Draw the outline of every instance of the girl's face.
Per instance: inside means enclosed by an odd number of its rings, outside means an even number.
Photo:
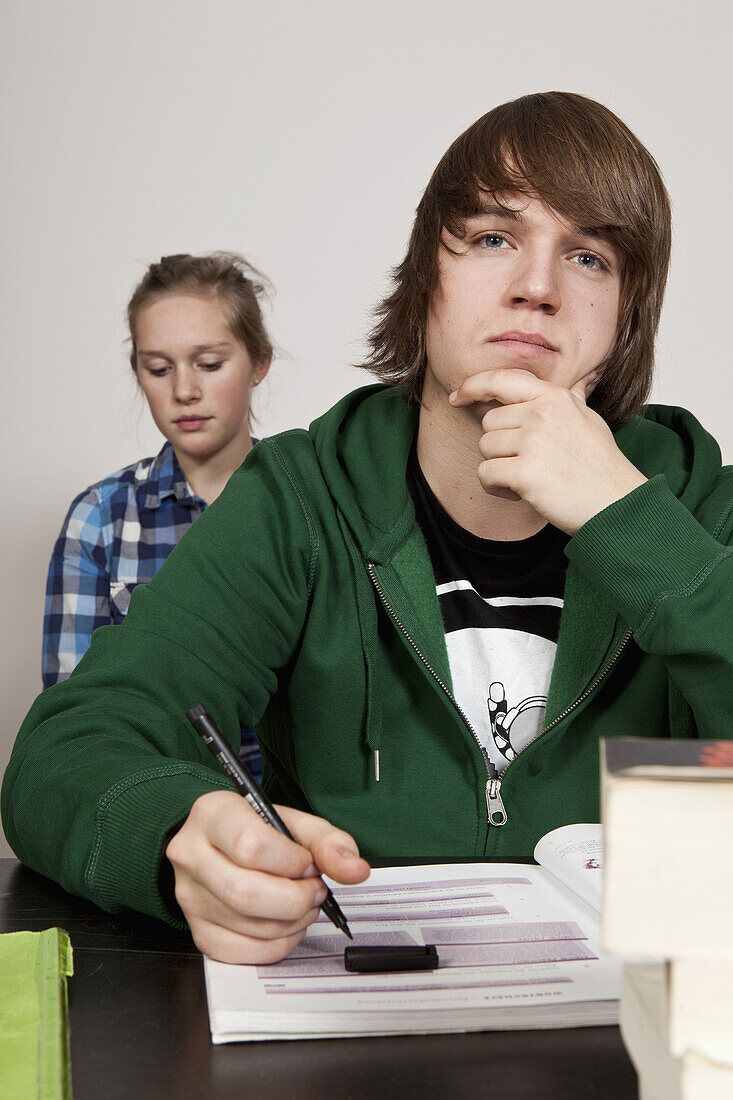
[[[138,379],[157,427],[179,453],[196,461],[218,456],[225,458],[247,453],[250,444],[249,417],[251,387],[264,377],[270,365],[270,358],[254,363],[247,350],[232,334],[216,294],[169,294],[154,300],[138,313],[136,329]]]

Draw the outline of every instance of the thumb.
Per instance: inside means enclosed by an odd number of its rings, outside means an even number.
[[[320,872],[341,883],[358,883],[364,881],[370,873],[370,866],[360,855],[356,842],[351,835],[333,825],[325,819],[290,809],[288,813],[288,824],[301,845],[310,850],[314,863]]]

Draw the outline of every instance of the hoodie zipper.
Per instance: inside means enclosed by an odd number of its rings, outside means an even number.
[[[400,619],[393,607],[376,575],[375,568],[371,562],[367,567],[370,578],[376,589],[381,601],[388,613],[420,660],[459,714],[481,753],[487,773],[485,792],[488,820],[488,825],[501,826],[506,822],[507,816],[500,792],[501,781],[494,765],[467,716],[451,692],[429,663]]]
[[[539,739],[554,728],[586,699],[608,675],[616,663],[632,636],[633,630],[629,628],[620,643],[616,651],[608,663],[601,671],[591,685],[571,704],[547,726],[540,730],[536,737],[526,743],[520,753],[508,765],[502,774],[502,778],[498,780],[499,787],[508,770],[516,760],[518,756]]]
[[[633,634],[633,630],[630,627],[622,639],[620,644],[610,661],[602,670],[592,684],[568,707],[559,715],[546,727],[542,730],[539,736],[543,735],[551,730],[589,696],[606,677],[618,660],[621,654],[626,647]]]
[[[486,797],[488,824],[499,827],[507,822],[507,816],[501,795],[502,780],[467,716],[453,695],[424,656],[395,611],[376,575],[375,566],[369,562],[367,568],[370,577],[384,606],[420,660],[440,687],[459,714],[474,740],[482,755],[487,772]],[[585,691],[533,739],[524,746],[522,752],[542,736],[550,731],[569,715],[593,692],[612,670],[632,636],[633,630],[629,628],[611,659]],[[504,776],[517,758],[506,766]]]

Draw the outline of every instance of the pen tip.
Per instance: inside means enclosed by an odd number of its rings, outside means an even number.
[[[349,926],[345,926],[343,930],[344,930],[345,934],[353,941],[353,936],[350,931],[348,927]]]

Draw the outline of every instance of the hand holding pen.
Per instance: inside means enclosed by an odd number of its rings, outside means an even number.
[[[293,841],[268,824],[233,790],[214,790],[197,798],[181,827],[165,849],[175,875],[175,895],[198,947],[210,957],[236,963],[271,963],[288,955],[302,938],[326,898],[327,888],[319,876],[319,870],[341,883],[360,883],[369,875],[369,866],[359,855],[353,838],[324,819],[300,811],[276,807],[286,826],[297,839]]]
[[[187,711],[188,718],[223,769],[231,778],[237,789],[264,821],[291,840],[297,842],[260,786],[256,782],[246,766],[234,753],[218,727],[201,703]],[[326,896],[320,907],[336,927],[352,939],[346,919],[328,887]]]

